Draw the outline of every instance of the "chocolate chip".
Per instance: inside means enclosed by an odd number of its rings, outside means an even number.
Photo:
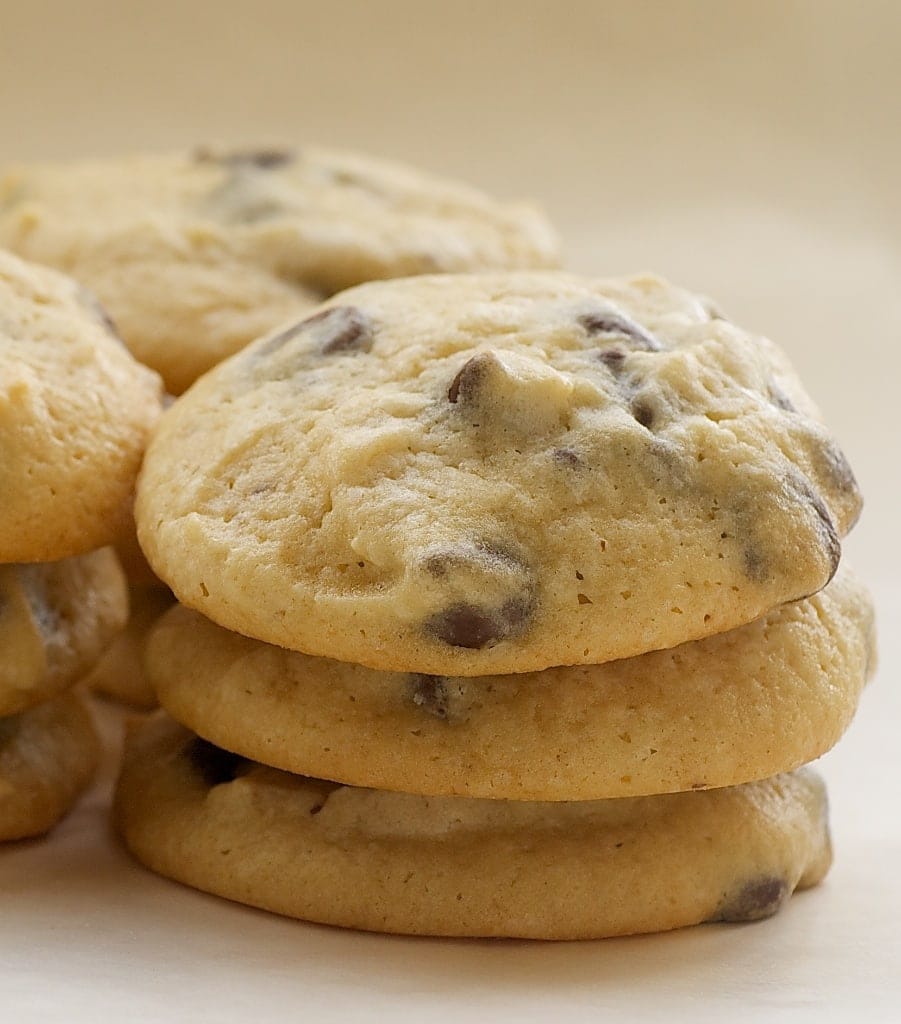
[[[838,491],[843,494],[857,494],[858,486],[855,476],[843,452],[832,441],[826,441],[818,451],[822,463],[829,478],[829,483]]]
[[[833,578],[838,568],[841,555],[841,542],[831,514],[822,497],[800,473],[795,473],[790,480],[800,494],[801,500],[810,504],[817,516],[821,541],[823,547],[829,560],[830,570],[826,584]]]
[[[374,332],[371,322],[363,311],[354,306],[335,306],[287,327],[253,351],[253,356],[258,359],[272,355],[293,339],[301,335],[308,335],[317,346],[320,353],[324,355],[359,352],[368,352],[372,347]]]
[[[735,894],[725,898],[715,914],[709,921],[735,923],[762,920],[773,915],[779,910],[791,893],[788,884],[784,879],[767,876],[746,883]]]
[[[834,577],[839,565],[841,554],[841,544],[839,536],[831,516],[824,502],[820,496],[811,491],[811,503],[818,517],[821,527],[821,534],[823,545],[830,563],[830,570],[827,583]]]
[[[449,711],[449,697],[444,677],[422,674],[412,676],[411,686],[412,700],[417,707],[438,718],[447,720]]]
[[[476,565],[481,566],[494,566],[528,572],[521,561],[501,547],[485,541],[477,541],[474,543],[462,544],[458,547],[447,547],[429,551],[421,564],[430,575],[436,578],[444,577],[450,569],[456,566]]]
[[[472,401],[487,376],[489,364],[496,358],[488,353],[479,353],[468,360],[458,372],[451,383],[447,393],[448,401],[454,404],[461,400]]]
[[[763,584],[770,578],[769,562],[762,552],[755,546],[746,546],[743,551],[743,566],[745,574],[752,582]]]
[[[488,609],[466,602],[457,603],[431,617],[426,623],[426,629],[448,645],[468,649],[480,649],[521,633],[525,627],[532,613],[532,601],[524,597],[516,597],[507,601],[498,608]]]
[[[653,408],[645,399],[637,398],[632,401],[630,409],[631,414],[639,424],[647,429],[651,429],[655,419],[655,414]]]
[[[570,448],[558,448],[553,450],[551,454],[554,461],[562,466],[575,467],[581,467],[583,463],[579,454],[574,450]]]
[[[320,345],[320,351],[324,354],[330,354],[350,352],[369,352],[373,343],[373,329],[368,317],[358,308],[349,306],[333,308],[320,315],[312,333]]]
[[[194,737],[184,749],[184,754],[190,762],[192,767],[201,777],[206,785],[212,787],[231,782],[236,778],[247,759],[233,753],[222,749],[199,737]]]
[[[270,170],[289,165],[296,159],[296,155],[293,151],[273,148],[254,150],[240,150],[223,153],[216,153],[204,147],[195,150],[194,157],[197,162],[206,163],[215,163],[222,166],[232,168],[255,168],[263,170]]]
[[[797,411],[796,407],[788,396],[774,380],[768,381],[768,396],[772,404],[784,411],[793,413]]]
[[[125,348],[125,344],[114,321],[94,293],[86,288],[79,286],[78,291],[78,296],[82,303],[102,325],[108,333]]]
[[[598,354],[598,358],[610,369],[615,373],[622,370],[627,354],[625,350],[615,347],[610,347],[601,350]]]
[[[578,317],[578,324],[592,337],[610,335],[627,337],[635,343],[638,348],[650,351],[660,351],[662,347],[659,341],[636,321],[612,311],[600,310],[583,314]]]

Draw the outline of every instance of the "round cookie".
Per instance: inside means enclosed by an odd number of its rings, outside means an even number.
[[[162,374],[171,393],[180,394],[204,371],[285,320],[297,317],[335,291],[367,280],[432,272],[559,265],[557,242],[546,220],[534,208],[500,204],[475,190],[389,162],[307,146],[300,150],[212,151],[100,161],[30,165],[0,174],[0,243],[26,257],[65,270],[95,290],[110,311],[133,353]]]
[[[126,628],[115,639],[94,667],[83,679],[87,688],[141,709],[149,709],[156,706],[157,698],[144,670],[143,659],[145,644],[148,632],[174,601],[172,593],[162,586],[131,587],[129,592],[130,614]]]
[[[10,715],[48,699],[74,684],[90,669],[127,622],[129,607],[125,579],[113,550],[107,548],[58,562],[0,566],[0,716]]]
[[[533,800],[589,800],[731,786],[797,768],[829,750],[849,724],[874,658],[874,613],[866,590],[844,568],[827,588],[812,598],[784,605],[749,626],[671,649],[600,665],[548,669],[539,673],[473,678],[390,673],[288,651],[230,633],[184,607],[175,607],[161,619],[147,643],[146,670],[163,706],[177,720],[215,745],[284,770],[372,788],[436,795]]]
[[[0,841],[27,838],[45,833],[65,815],[93,778],[99,755],[99,742],[89,713],[80,698],[70,694],[49,702],[38,705],[18,715],[0,718]]]
[[[778,348],[711,314],[701,299],[651,276],[595,283],[562,273],[435,276],[368,284],[344,293],[314,316],[257,343],[215,369],[168,410],[147,452],[136,503],[139,538],[152,566],[184,603],[231,630],[288,648],[390,670],[466,676],[539,670],[554,665],[601,663],[723,632],[824,587],[837,568],[841,537],[859,515],[860,497],[850,469]]]
[[[136,362],[123,347],[105,314],[92,295],[71,280],[51,270],[27,264],[0,251],[0,494],[0,563],[59,560],[110,544],[122,528],[147,437],[160,412],[160,384],[158,376]]]
[[[831,858],[823,783],[809,770],[729,789],[622,800],[557,803],[534,803],[426,797],[347,787],[276,771],[218,750],[165,718],[154,716],[130,737],[116,798],[117,825],[132,853],[151,869],[208,892],[279,913],[324,923],[394,933],[572,939],[666,930],[707,921],[756,920],[776,912],[795,888],[816,884],[828,870]]]

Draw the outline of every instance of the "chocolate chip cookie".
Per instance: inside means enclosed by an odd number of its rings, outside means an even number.
[[[140,541],[154,569],[184,603],[231,630],[284,647],[392,671],[458,676],[534,671],[557,665],[598,664],[727,631],[822,588],[837,570],[841,538],[860,513],[860,496],[850,467],[779,349],[712,313],[708,303],[653,276],[594,282],[559,272],[429,276],[368,284],[341,294],[314,314],[265,337],[211,372],[167,412],[147,454],[136,505]]]
[[[95,298],[75,282],[54,271],[25,263],[10,254],[0,252],[0,495],[0,563],[53,561],[80,554],[113,542],[126,521],[130,497],[148,435],[160,414],[161,380],[127,352]]]
[[[558,264],[557,242],[545,218],[525,205],[503,205],[472,189],[386,161],[311,147],[295,150],[199,151],[189,154],[26,166],[0,173],[0,244],[28,258],[65,270],[93,289],[104,302],[133,353],[162,374],[171,393],[180,393],[204,371],[283,321],[298,316],[338,290],[368,280],[430,272],[553,266]]]
[[[783,606],[734,631],[659,652],[596,666],[577,666],[513,675],[472,678],[384,672],[287,651],[230,633],[184,607],[173,608],[157,623],[146,648],[147,674],[164,707],[177,720],[216,745],[285,770],[354,785],[423,794],[531,800],[581,800],[642,795],[736,785],[797,768],[829,750],[849,724],[875,659],[873,606],[863,586],[844,568],[830,585],[814,597]]]
[[[396,933],[572,939],[666,930],[707,921],[754,921],[777,912],[796,888],[814,885],[826,874],[831,858],[823,783],[808,770],[742,786],[702,792],[618,800],[553,803],[426,797],[353,788],[273,770],[213,747],[162,716],[154,716],[130,736],[116,798],[116,821],[128,847],[149,868],[199,889],[278,913],[336,925]]]

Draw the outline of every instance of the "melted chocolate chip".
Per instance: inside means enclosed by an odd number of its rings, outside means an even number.
[[[610,311],[601,310],[583,314],[578,317],[578,324],[592,337],[610,335],[620,336],[628,338],[635,343],[635,347],[649,351],[660,351],[662,347],[658,340],[637,322],[620,314]]]
[[[790,890],[786,880],[775,877],[763,877],[747,883],[736,893],[726,898],[711,921],[734,923],[749,922],[765,919],[775,914],[790,895]]]
[[[438,718],[447,720],[449,711],[449,697],[444,677],[423,674],[419,674],[412,677],[411,687],[413,703],[424,711]]]
[[[601,350],[598,354],[598,358],[612,371],[616,373],[620,372],[623,368],[627,353],[625,350],[615,347],[610,347]]]
[[[125,348],[125,344],[114,321],[94,293],[86,288],[79,286],[78,295],[83,305],[88,308],[95,317],[103,326],[108,333]]]
[[[309,335],[323,355],[360,352],[368,352],[372,346],[374,334],[371,322],[363,311],[354,306],[336,306],[309,317],[288,327],[271,338],[253,352],[256,359],[272,355],[293,339],[301,335]]]
[[[815,512],[818,520],[820,536],[822,545],[829,561],[830,571],[826,584],[830,581],[837,571],[841,555],[841,542],[831,514],[822,497],[812,486],[808,480],[799,474],[795,474],[792,479],[803,500],[809,503]]]
[[[447,393],[448,401],[454,404],[461,400],[466,401],[472,401],[487,376],[488,364],[494,358],[486,353],[480,353],[469,359],[458,372],[451,383]]]
[[[580,456],[574,449],[568,448],[558,448],[553,450],[551,454],[554,461],[562,466],[575,467],[582,467],[582,460]]]
[[[432,577],[441,578],[453,567],[477,564],[486,566],[495,565],[526,571],[525,566],[511,554],[500,547],[485,541],[478,541],[474,543],[430,551],[421,564]]]
[[[469,649],[481,649],[522,632],[531,616],[533,602],[523,597],[516,597],[507,601],[498,608],[488,609],[469,603],[459,602],[431,617],[426,623],[426,629],[439,639],[451,646]]]
[[[830,563],[830,570],[827,583],[832,579],[837,571],[841,555],[841,542],[831,516],[824,502],[820,496],[811,491],[811,503],[818,517],[821,527],[821,534],[823,545]]]
[[[190,762],[193,769],[200,775],[207,786],[213,787],[231,782],[237,777],[246,760],[239,755],[222,749],[199,737],[194,737],[184,749],[184,754]]]
[[[832,486],[842,494],[857,494],[858,486],[855,476],[843,452],[832,441],[827,441],[819,451],[820,459]]]
[[[295,160],[296,155],[293,151],[273,148],[254,150],[241,150],[218,154],[206,148],[201,148],[195,151],[194,157],[197,162],[212,163],[231,168],[254,168],[264,170],[270,170],[289,165]]]
[[[770,380],[768,384],[768,397],[772,404],[786,412],[794,413],[798,411],[790,398],[774,380]]]
[[[757,547],[748,546],[743,549],[743,568],[746,576],[755,583],[765,583],[770,577],[769,563],[766,557]]]
[[[653,408],[645,399],[637,398],[632,401],[630,409],[631,414],[639,424],[647,429],[651,429],[655,419],[655,414]]]
[[[311,319],[308,324],[313,324],[311,332],[318,343],[322,354],[330,354],[356,352],[367,352],[371,349],[373,341],[373,328],[369,319],[358,307],[348,306],[338,306],[326,311]]]

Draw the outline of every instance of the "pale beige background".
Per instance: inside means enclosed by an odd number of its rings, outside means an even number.
[[[652,267],[716,297],[735,320],[770,334],[787,348],[844,444],[867,495],[867,511],[847,550],[877,587],[883,630],[883,668],[850,735],[827,761],[839,859],[828,884],[776,920],[747,929],[705,929],[647,940],[554,948],[398,941],[294,925],[203,898],[139,871],[109,844],[97,845],[105,809],[98,796],[47,843],[0,853],[0,1019],[37,1020],[252,1020],[502,1020],[595,1019],[606,1010],[618,1019],[771,1020],[896,1020],[901,954],[898,691],[901,572],[898,551],[901,284],[901,4],[895,0],[682,0],[628,3],[523,0],[254,2],[0,1],[0,160],[103,154],[219,142],[316,140],[393,156],[469,180],[502,196],[534,196],[559,224],[572,267],[602,274]]]

